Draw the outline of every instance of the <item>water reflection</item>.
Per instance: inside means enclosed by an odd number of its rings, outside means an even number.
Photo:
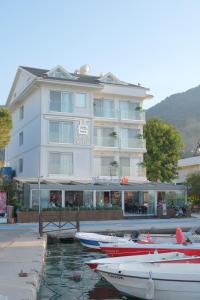
[[[97,274],[84,265],[85,261],[98,258],[105,257],[105,255],[98,252],[91,252],[81,246],[78,242],[73,242],[75,243],[65,244],[60,243],[52,245],[48,245],[45,265],[44,276],[38,298],[38,300],[57,300],[106,300],[113,299],[118,300],[125,299],[129,300],[133,299],[136,300],[136,298],[129,298],[122,295],[113,287],[105,281],[99,278]],[[73,280],[75,276],[77,280]],[[79,282],[79,275],[81,279]]]

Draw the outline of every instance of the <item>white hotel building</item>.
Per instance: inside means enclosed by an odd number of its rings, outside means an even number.
[[[24,206],[32,208],[38,205],[38,179],[41,183],[41,207],[48,207],[54,206],[73,207],[78,199],[80,205],[87,207],[112,207],[120,206],[125,214],[156,214],[157,201],[159,201],[159,193],[169,194],[173,193],[177,194],[178,199],[184,199],[183,187],[164,185],[154,185],[147,182],[145,170],[142,164],[146,146],[143,137],[143,126],[145,122],[145,114],[142,109],[143,101],[152,97],[148,92],[147,88],[122,81],[117,78],[111,73],[98,76],[88,75],[89,65],[84,65],[80,70],[73,73],[68,72],[63,67],[58,66],[50,70],[26,67],[19,67],[6,104],[12,115],[13,127],[11,141],[6,150],[6,162],[16,171],[16,179],[24,183]],[[128,185],[120,185],[120,180],[123,176],[128,178]]]

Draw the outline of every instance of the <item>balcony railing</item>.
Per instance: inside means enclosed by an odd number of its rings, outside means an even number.
[[[121,177],[126,176],[130,176],[130,167],[126,166],[127,167],[123,166],[120,166],[120,175]]]
[[[121,148],[130,149],[135,148],[146,149],[146,140],[142,139],[135,138],[133,139],[129,139],[126,141],[121,141]]]
[[[120,119],[123,120],[139,120],[144,121],[145,119],[145,112],[143,111],[120,111]]]
[[[94,140],[94,144],[95,146],[106,147],[116,147],[118,146],[118,142],[115,137],[96,137],[95,135]]]
[[[108,119],[114,119],[118,118],[118,112],[115,110],[99,110],[94,108],[94,116],[96,117]]]
[[[112,119],[126,120],[130,120],[135,121],[133,120],[144,121],[145,119],[145,112],[143,111],[127,111],[107,110],[99,111],[101,110],[94,109],[94,116],[99,118]]]
[[[95,166],[95,171],[94,169],[95,176],[118,176],[118,168],[114,167],[110,165],[106,166],[102,166],[98,167]]]

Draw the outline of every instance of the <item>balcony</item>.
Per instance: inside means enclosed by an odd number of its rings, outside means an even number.
[[[134,139],[122,140],[121,143],[121,148],[126,149],[146,149],[146,140],[137,138],[132,138]]]
[[[95,107],[94,108],[94,116],[98,118],[112,119],[116,119],[118,116],[118,114],[116,110],[112,110],[106,109],[100,110]]]
[[[124,110],[120,111],[120,119],[123,120],[141,121],[145,121],[145,112],[143,111],[135,111],[137,110],[131,111],[122,111]]]
[[[118,176],[118,168],[117,168],[113,166],[109,165],[107,166],[103,166],[97,167],[96,165],[94,170],[95,176],[110,176],[108,177],[113,176]]]
[[[130,166],[120,166],[120,177],[129,176],[130,176]]]
[[[116,138],[112,137],[96,137],[95,135],[94,140],[94,145],[100,147],[117,147],[118,145],[118,140],[117,142]]]

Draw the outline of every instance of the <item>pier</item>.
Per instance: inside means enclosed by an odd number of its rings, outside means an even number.
[[[39,240],[37,232],[30,228],[25,228],[15,225],[0,225],[0,230],[0,300],[20,300],[24,299],[29,300],[35,300],[39,289],[41,276],[42,276],[45,256],[46,248],[46,236]]]

